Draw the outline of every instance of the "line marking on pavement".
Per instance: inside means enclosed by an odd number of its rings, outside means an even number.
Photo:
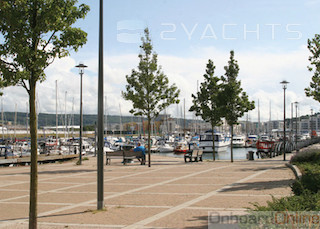
[[[38,195],[49,193],[53,193],[57,191],[61,191],[72,188],[78,188],[82,186],[90,185],[95,184],[98,182],[96,181],[93,182],[76,184],[76,185],[69,186],[56,189],[43,191],[38,191]],[[115,180],[121,178],[132,177],[130,176],[140,175],[151,171],[145,171],[137,174],[136,173],[132,173],[128,175],[125,176],[112,178],[106,179],[103,181],[110,181]],[[9,201],[21,198],[28,197],[29,197],[29,194],[26,195],[25,195],[9,198],[0,200],[0,203]],[[71,175],[69,176],[74,176],[72,175]],[[156,169],[155,171],[157,171]],[[65,175],[64,177],[66,177]],[[69,177],[68,175],[67,177]]]
[[[164,211],[145,219],[128,226],[123,228],[128,229],[143,228],[144,226],[162,218],[166,216],[188,207],[196,203],[206,199],[219,193],[240,183],[244,182],[262,174],[274,168],[276,168],[284,165],[279,165],[274,167],[260,171],[254,174],[250,175],[235,182],[229,185],[227,185],[217,190],[207,193],[204,195],[188,201],[186,202]]]
[[[211,168],[207,169],[207,170],[191,173],[181,177],[176,177],[169,180],[164,181],[153,184],[148,185],[130,190],[122,192],[121,192],[108,196],[105,197],[104,200],[109,199],[128,194],[146,189],[153,187],[159,186],[165,184],[190,177],[198,175],[202,173],[203,173],[220,169],[233,167],[233,165],[225,165],[227,166],[223,166]],[[41,217],[49,215],[79,207],[86,205],[91,204],[96,202],[96,199],[95,199],[83,202],[71,205],[72,206],[67,206],[53,210],[38,214],[38,217]],[[164,170],[170,168],[172,168],[172,166],[165,166],[167,167],[162,167],[157,169],[149,170],[139,173],[133,173],[129,175],[125,176],[126,177],[135,176],[140,175],[146,173],[155,172],[160,170]],[[4,222],[7,224],[0,225],[0,227],[6,226],[12,224],[12,223],[23,222],[28,219],[23,219],[16,220],[9,222]],[[113,179],[120,179],[125,177],[117,177]],[[186,165],[182,165],[183,167],[188,166]],[[83,185],[87,185],[89,183],[87,183]]]
[[[38,217],[40,217],[56,213],[63,211],[68,210],[85,205],[87,205],[96,202],[96,199],[75,204],[71,205],[57,209],[38,214]],[[128,175],[109,179],[107,180],[113,180],[127,177],[141,175],[143,174],[152,172],[156,172],[160,170],[166,169],[170,166],[168,166],[164,168],[163,167],[155,169],[145,171],[138,173],[132,173]],[[23,219],[9,220],[0,220],[0,222],[4,222],[0,225],[0,228],[3,227],[17,223],[23,222],[29,219],[27,218],[21,218]],[[10,198],[2,200],[0,200],[0,203],[20,198],[27,197],[30,195],[25,195],[23,196]],[[125,195],[120,192],[119,193],[112,195],[111,199],[112,198],[122,195]],[[96,182],[92,182],[90,183],[86,183],[82,186],[86,185],[91,184],[96,184]],[[48,193],[51,191],[45,191],[43,192],[39,192],[38,194]],[[69,186],[64,188],[67,189],[75,186]],[[104,199],[108,199],[106,196]],[[56,190],[60,190],[61,188],[60,189],[56,189]]]

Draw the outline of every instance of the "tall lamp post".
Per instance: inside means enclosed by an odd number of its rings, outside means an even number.
[[[289,82],[285,80],[283,80],[283,81],[279,83],[282,84],[284,92],[284,116],[283,125],[284,123],[283,128],[283,159],[285,162],[286,158],[286,153],[285,149],[286,143],[286,120],[285,122],[286,116],[286,110],[285,93],[286,88],[287,90],[287,85]]]
[[[295,133],[296,132],[295,136],[295,140],[296,150],[298,152],[297,142],[298,134],[297,136],[298,130],[297,132],[298,128],[298,124],[297,113],[298,102],[296,101],[297,102],[293,102],[295,103],[296,113],[296,127],[295,131],[296,129]]]
[[[97,209],[101,211],[104,207],[104,169],[103,156],[104,138],[103,134],[104,130],[104,123],[103,116],[104,118],[103,100],[103,96],[104,90],[103,86],[104,82],[103,77],[103,24],[103,0],[100,0],[99,3],[99,53],[98,76],[99,74],[98,81],[98,122],[97,133],[98,137],[97,142],[98,153],[97,162]]]
[[[82,161],[82,126],[83,122],[82,105],[82,81],[84,70],[87,66],[82,63],[78,64],[80,65],[74,66],[77,67],[79,69],[80,79],[80,129],[79,146],[79,165],[81,165]]]

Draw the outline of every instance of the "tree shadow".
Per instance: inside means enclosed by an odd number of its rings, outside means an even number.
[[[195,216],[190,219],[186,220],[189,221],[196,221],[198,225],[199,224],[203,224],[204,225],[194,226],[188,226],[183,228],[186,229],[207,229],[208,227],[208,215],[203,215],[201,216]]]
[[[46,171],[39,171],[38,174],[63,174],[78,173],[91,172],[95,172],[98,170],[92,169],[78,169],[76,170],[62,170]],[[22,173],[16,173],[4,174],[8,176],[15,175],[28,175],[31,173],[29,172],[24,172]]]
[[[258,167],[254,168],[243,168],[239,170],[244,172],[251,171],[255,171],[259,172],[257,171],[270,170],[280,170],[285,171],[283,170],[288,170],[288,168],[286,167],[278,167],[274,168],[276,167],[271,168],[265,167]]]
[[[58,214],[56,214],[41,216],[36,217],[39,219],[43,218],[47,218],[61,216],[67,216],[76,215],[83,214],[91,211],[85,210],[87,211],[82,211],[70,213]],[[23,220],[27,220],[30,218],[26,217],[22,217],[18,218],[4,219],[0,220],[0,222],[13,221]]]
[[[265,181],[258,181],[242,183],[236,183],[231,186],[231,187],[223,189],[219,192],[221,193],[247,190],[254,190],[258,191],[260,190],[264,190],[287,187],[294,182],[294,179],[282,179],[284,180],[279,180],[269,181],[271,180]]]

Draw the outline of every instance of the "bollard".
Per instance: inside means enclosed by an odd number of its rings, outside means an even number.
[[[249,151],[248,154],[248,160],[254,160],[254,152],[253,151]]]

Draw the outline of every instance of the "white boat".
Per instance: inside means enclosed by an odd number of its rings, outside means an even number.
[[[237,136],[233,136],[233,138],[232,143],[234,148],[238,148],[245,147],[245,140],[246,140],[245,136],[241,135],[235,135]]]
[[[222,152],[226,151],[231,142],[230,137],[228,137],[220,133],[214,133],[214,140],[215,148],[215,152]],[[205,152],[212,152],[213,143],[212,142],[213,139],[212,134],[211,132],[207,132],[205,133],[200,135],[199,145],[199,149],[202,149],[204,153]]]
[[[158,152],[163,153],[168,152],[172,152],[174,151],[174,147],[166,143],[165,144],[159,145],[158,150]]]
[[[251,147],[256,148],[256,144],[259,139],[257,135],[248,135],[248,137],[246,141],[246,147]]]

